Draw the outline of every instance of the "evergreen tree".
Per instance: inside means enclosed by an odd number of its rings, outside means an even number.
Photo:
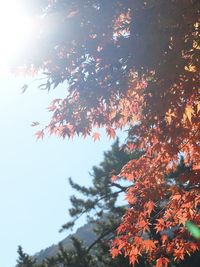
[[[76,190],[76,192],[83,196],[80,198],[73,195],[71,198],[72,207],[69,211],[71,216],[74,220],[70,221],[67,225],[63,225],[62,230],[72,226],[75,221],[84,213],[88,214],[92,211],[92,217],[87,219],[89,222],[93,222],[106,215],[106,221],[111,220],[111,217],[117,217],[121,218],[125,208],[120,206],[117,202],[119,195],[125,193],[127,187],[127,183],[118,183],[112,182],[111,177],[116,174],[119,173],[124,164],[128,162],[129,160],[134,158],[138,158],[141,152],[137,152],[129,153],[120,147],[118,138],[112,146],[110,151],[104,153],[104,159],[99,165],[92,168],[92,173],[89,175],[92,176],[92,186],[87,187],[79,185],[69,178],[69,182],[72,188]]]
[[[96,240],[88,247],[86,251],[96,262],[95,266],[104,267],[108,266],[111,267],[115,267],[119,266],[126,267],[130,266],[128,259],[121,256],[113,260],[110,254],[110,243],[116,233],[116,230],[127,207],[122,205],[122,201],[119,201],[119,197],[124,194],[130,185],[124,182],[121,176],[121,182],[116,183],[112,181],[111,177],[120,172],[121,168],[129,161],[137,158],[141,156],[143,152],[136,151],[130,152],[130,150],[120,147],[119,140],[118,138],[114,143],[109,151],[104,153],[104,159],[98,166],[94,166],[90,174],[92,177],[92,185],[88,187],[82,186],[76,183],[70,178],[69,179],[70,185],[79,193],[80,197],[72,196],[71,199],[72,207],[69,211],[73,220],[64,225],[61,230],[69,229],[83,214],[87,214],[88,223],[93,223],[95,232],[97,236]],[[142,261],[140,261],[140,267],[144,266]]]
[[[18,253],[19,257],[17,261],[17,267],[35,267],[35,264],[36,262],[32,257],[25,253],[24,252],[21,246],[19,246],[18,249]]]
[[[69,178],[70,185],[79,193],[80,197],[72,196],[71,199],[72,207],[69,211],[73,220],[63,225],[61,231],[65,230],[73,226],[78,219],[84,214],[87,214],[88,223],[94,224],[94,231],[97,237],[95,241],[87,247],[82,244],[82,242],[74,237],[72,237],[73,249],[65,249],[62,244],[59,244],[59,251],[55,257],[47,258],[39,265],[34,262],[31,267],[91,267],[95,266],[100,267],[119,267],[129,267],[128,259],[121,256],[113,260],[109,252],[110,246],[110,240],[112,239],[119,224],[126,208],[117,201],[121,193],[124,194],[128,186],[124,183],[116,183],[111,181],[111,176],[120,171],[123,165],[131,159],[140,157],[141,152],[137,152],[129,153],[120,147],[119,141],[117,138],[110,151],[104,153],[104,158],[98,167],[94,166],[90,174],[92,177],[92,185],[88,187],[81,186]],[[30,267],[27,265],[21,265],[18,267]],[[31,257],[26,254],[29,259]]]

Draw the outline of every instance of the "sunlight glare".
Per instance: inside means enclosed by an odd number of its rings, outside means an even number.
[[[1,35],[0,44],[0,68],[6,68],[10,64],[11,64],[24,48],[28,40],[34,32],[34,26],[33,19],[27,15],[23,6],[20,6],[19,1],[15,0],[5,0],[0,2],[0,37]]]

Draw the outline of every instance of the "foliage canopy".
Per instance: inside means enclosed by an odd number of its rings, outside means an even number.
[[[149,262],[155,262],[156,267],[167,266],[172,258],[176,261],[180,261],[188,254],[194,253],[199,247],[199,242],[189,234],[184,225],[189,221],[200,227],[200,219],[199,208],[200,203],[199,186],[200,163],[199,150],[199,121],[200,102],[199,97],[199,54],[200,50],[199,35],[200,22],[199,18],[200,8],[200,2],[193,0],[151,0],[147,1],[135,0],[89,0],[85,1],[77,0],[53,0],[49,1],[39,1],[38,12],[43,15],[38,18],[40,29],[32,41],[30,46],[31,52],[25,53],[15,65],[25,67],[24,71],[33,73],[43,71],[47,77],[46,83],[40,85],[41,89],[49,90],[61,83],[66,82],[66,99],[54,99],[48,109],[52,114],[51,120],[44,129],[37,132],[37,137],[42,139],[45,132],[62,137],[72,137],[76,134],[84,136],[92,135],[95,140],[100,138],[99,134],[92,129],[99,127],[104,127],[109,137],[114,138],[116,129],[128,128],[128,138],[125,147],[130,150],[137,149],[144,152],[140,159],[131,159],[112,179],[114,181],[122,177],[132,183],[131,187],[127,189],[126,196],[128,202],[131,206],[124,215],[121,224],[118,228],[117,236],[112,245],[112,257],[122,254],[129,258],[130,262],[134,265],[137,261],[139,255],[147,255]],[[184,155],[184,164],[188,167],[187,171],[178,175],[177,179],[180,183],[170,183],[166,180],[166,176],[175,171],[179,163],[180,154]],[[157,207],[163,199],[163,207],[152,221],[150,217]],[[172,239],[162,234],[170,228],[176,229],[176,233]],[[152,226],[158,234],[145,239],[144,234],[149,232]],[[156,235],[163,236],[160,241]]]

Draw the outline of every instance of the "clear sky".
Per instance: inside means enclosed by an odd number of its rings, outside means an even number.
[[[97,165],[103,158],[103,151],[108,150],[112,142],[104,136],[100,142],[95,142],[90,138],[86,139],[76,138],[72,141],[59,139],[54,137],[47,137],[42,141],[36,141],[34,133],[37,129],[30,126],[33,121],[47,122],[49,115],[46,109],[52,98],[63,96],[66,89],[62,86],[48,94],[44,91],[40,91],[34,83],[24,94],[21,94],[21,87],[26,82],[26,78],[18,78],[5,75],[0,77],[0,211],[1,215],[0,224],[0,252],[1,250],[0,263],[0,267],[11,267],[15,266],[17,255],[17,246],[21,245],[27,253],[33,254],[63,239],[68,233],[57,233],[61,225],[68,221],[69,217],[67,211],[70,206],[69,197],[73,192],[68,184],[68,177],[71,176],[74,180],[84,184],[89,183],[90,178],[88,173],[93,165]]]

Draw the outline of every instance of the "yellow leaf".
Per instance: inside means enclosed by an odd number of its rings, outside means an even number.
[[[200,50],[200,46],[194,39],[193,42],[193,48]]]
[[[194,26],[195,30],[198,30],[199,26],[200,28],[200,23],[199,22],[195,22],[197,23],[194,23]]]
[[[194,110],[193,110],[192,106],[188,105],[185,109],[185,114],[188,119],[190,122],[191,124],[192,115],[194,114]]]
[[[197,114],[200,110],[200,101],[198,101],[197,104]]]
[[[175,117],[175,113],[171,111],[173,110],[169,109],[167,113],[166,111],[166,115],[165,118],[168,124],[170,125],[172,120],[172,117]]]
[[[196,66],[195,66],[191,64],[187,65],[189,66],[185,66],[185,70],[189,72],[196,72]]]

